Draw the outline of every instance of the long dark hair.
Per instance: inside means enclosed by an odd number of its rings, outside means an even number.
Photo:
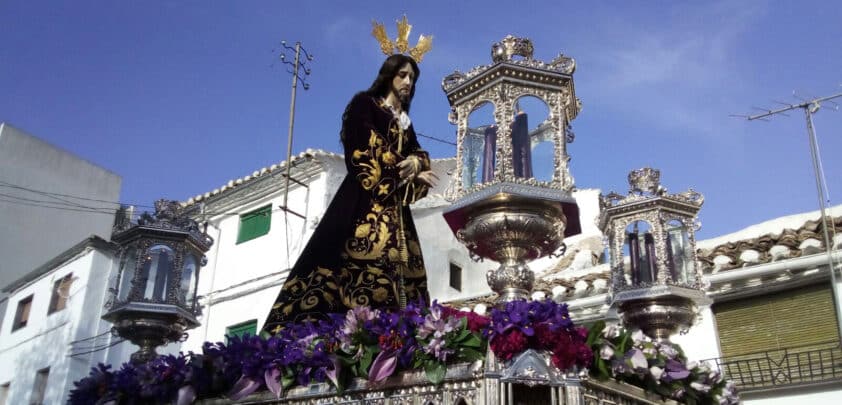
[[[361,93],[374,97],[386,97],[391,89],[392,81],[404,65],[409,63],[412,68],[414,73],[413,84],[406,102],[402,102],[401,109],[408,113],[410,109],[410,105],[415,93],[415,85],[420,75],[420,71],[417,64],[414,59],[406,55],[400,54],[393,54],[384,61],[377,75],[370,88]],[[342,117],[342,128],[340,132],[340,138],[344,143],[345,137],[345,123],[351,105],[350,101],[345,110]],[[351,99],[356,97],[359,93]]]
[[[377,76],[370,87],[365,93],[371,96],[378,97],[386,97],[391,89],[392,82],[398,72],[405,64],[409,63],[413,70],[414,74],[413,82],[408,99],[401,107],[403,111],[409,112],[411,101],[413,99],[415,91],[415,85],[420,75],[420,71],[415,60],[408,56],[401,54],[395,54],[390,56],[385,60],[380,69]]]

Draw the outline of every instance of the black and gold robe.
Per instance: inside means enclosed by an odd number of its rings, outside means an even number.
[[[396,164],[411,155],[418,157],[423,171],[430,169],[429,155],[420,148],[413,127],[402,130],[398,119],[382,102],[364,93],[359,93],[352,100],[343,118],[345,162],[348,172],[317,228],[292,269],[262,329],[274,334],[285,322],[324,318],[331,313],[343,313],[353,307],[396,308],[400,305],[402,296],[410,302],[420,299],[428,300],[426,274],[416,231],[408,205],[426,195],[427,187],[417,183],[402,184]]]

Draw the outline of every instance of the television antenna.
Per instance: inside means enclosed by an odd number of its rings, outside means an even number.
[[[818,196],[823,232],[824,244],[831,277],[831,288],[839,335],[842,336],[842,311],[839,307],[839,294],[837,290],[836,273],[834,262],[832,240],[829,233],[829,227],[826,214],[825,201],[827,195],[825,190],[826,184],[818,148],[812,116],[819,111],[823,103],[832,104],[831,110],[839,111],[839,105],[832,100],[842,97],[842,92],[823,97],[814,97],[807,99],[799,97],[794,90],[792,95],[800,102],[795,104],[789,104],[778,101],[774,101],[784,106],[776,109],[765,109],[754,107],[753,108],[764,112],[753,115],[735,115],[733,116],[745,118],[750,121],[759,120],[768,121],[768,117],[779,115],[787,116],[787,112],[799,109],[804,110],[813,168]]]

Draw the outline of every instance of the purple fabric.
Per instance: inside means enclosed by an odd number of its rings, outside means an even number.
[[[528,178],[533,177],[531,154],[531,143],[528,131],[528,119],[527,114],[523,112],[519,112],[514,118],[512,125],[512,139],[513,153],[512,160],[515,177]]]
[[[482,163],[482,174],[481,181],[484,183],[493,180],[496,163],[495,159],[497,134],[496,126],[492,125],[485,129],[485,138]]]

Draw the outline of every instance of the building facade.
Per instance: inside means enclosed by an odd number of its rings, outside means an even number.
[[[87,375],[91,367],[100,362],[118,365],[127,359],[133,347],[110,335],[111,325],[100,319],[108,296],[107,287],[116,271],[116,245],[97,236],[92,236],[83,240],[11,284],[7,287],[9,304],[4,314],[5,321],[0,329],[0,361],[5,367],[0,368],[0,404],[56,404],[65,402],[74,382]]]
[[[701,308],[696,326],[672,339],[683,346],[689,359],[710,361],[738,384],[747,403],[828,403],[840,395],[841,357],[832,290],[817,211],[776,219],[730,234],[696,243],[712,304]],[[292,264],[309,238],[346,172],[342,155],[310,149],[293,158],[287,208],[283,208],[286,162],[268,167],[183,203],[183,208],[202,224],[207,224],[207,232],[215,241],[199,274],[200,327],[190,330],[186,341],[159,349],[159,353],[199,351],[204,341],[224,341],[227,335],[259,332]],[[9,403],[29,402],[58,403],[65,399],[74,382],[84,376],[100,361],[118,368],[137,347],[110,335],[111,325],[99,319],[115,281],[119,259],[116,244],[91,236],[9,286],[10,299],[0,334],[0,362],[20,366],[0,372],[0,398]],[[535,299],[548,298],[567,303],[575,320],[582,325],[600,320],[617,321],[617,315],[610,310],[610,269],[605,260],[603,237],[595,222],[599,214],[599,189],[580,189],[573,194],[580,208],[581,234],[566,239],[567,249],[562,257],[537,260],[529,264],[536,273]],[[433,167],[443,179],[428,197],[412,207],[423,250],[432,298],[457,307],[484,313],[494,302],[484,274],[495,263],[471,261],[466,249],[456,240],[443,218],[454,159],[434,160]],[[842,228],[842,205],[829,211],[837,228]],[[833,258],[842,260],[842,236],[835,236]]]
[[[0,265],[0,289],[31,271],[90,235],[110,235],[121,187],[122,179],[117,175],[47,143],[6,123],[0,122],[0,225],[0,255],[3,259]],[[1,312],[7,301],[3,300],[0,306]]]

